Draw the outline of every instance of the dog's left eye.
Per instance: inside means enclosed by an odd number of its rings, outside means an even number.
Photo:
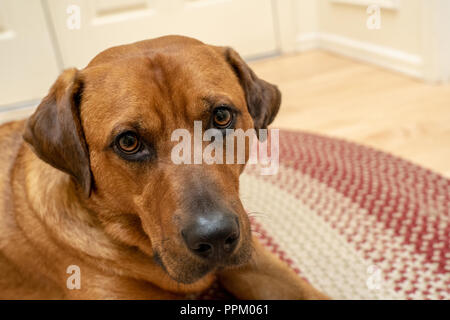
[[[231,124],[233,119],[233,115],[231,111],[228,109],[224,107],[220,107],[215,110],[214,109],[213,122],[215,127],[219,129],[224,129],[228,128]]]

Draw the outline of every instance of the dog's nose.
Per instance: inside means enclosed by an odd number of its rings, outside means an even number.
[[[220,212],[213,212],[197,216],[189,226],[182,230],[182,235],[189,249],[197,255],[212,260],[220,261],[229,256],[235,249],[240,236],[238,218],[232,214]]]

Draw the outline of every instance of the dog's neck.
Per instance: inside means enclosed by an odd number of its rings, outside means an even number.
[[[58,252],[48,252],[51,258],[61,255],[61,251],[75,261],[79,260],[104,270],[113,270],[118,274],[149,281],[167,290],[175,292],[196,292],[209,286],[212,281],[212,276],[191,285],[183,285],[172,280],[154,260],[151,256],[124,244],[114,239],[107,234],[96,213],[89,210],[82,200],[83,195],[78,191],[73,179],[68,175],[40,160],[32,151],[28,145],[24,144],[17,158],[13,179],[20,183],[13,183],[13,194],[21,193],[20,199],[27,199],[26,203],[19,206],[15,213],[17,222],[27,235],[35,238],[30,240],[46,249],[50,248]]]

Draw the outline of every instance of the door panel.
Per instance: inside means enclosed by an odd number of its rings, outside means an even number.
[[[16,0],[1,0],[0,5],[0,109],[5,108],[1,106],[38,99],[45,95],[57,76],[58,70],[56,59],[51,42],[40,1]]]
[[[169,34],[179,34],[191,36],[212,44],[234,46],[244,57],[249,57],[274,53],[277,49],[271,3],[270,0],[118,0],[80,0],[75,2],[79,7],[81,22],[79,29],[71,29],[67,27],[67,20],[70,15],[66,9],[75,1],[67,0],[47,0],[62,54],[65,67],[75,66],[80,68],[85,66],[97,53],[111,46],[157,37]],[[252,15],[251,19],[247,16]]]

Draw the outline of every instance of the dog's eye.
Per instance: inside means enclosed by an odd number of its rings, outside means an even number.
[[[116,136],[116,137],[112,146],[113,150],[123,159],[128,161],[137,162],[141,162],[153,159],[156,157],[156,153],[149,142],[139,136],[136,132],[132,131],[126,131]]]
[[[131,132],[127,132],[127,133],[122,134],[117,141],[117,145],[119,149],[123,152],[127,154],[132,154],[137,152],[140,148],[140,141],[136,134]]]
[[[224,107],[218,107],[214,112],[214,119],[213,117],[214,126],[219,129],[225,129],[229,127],[232,122],[233,118],[233,116],[230,110]]]

